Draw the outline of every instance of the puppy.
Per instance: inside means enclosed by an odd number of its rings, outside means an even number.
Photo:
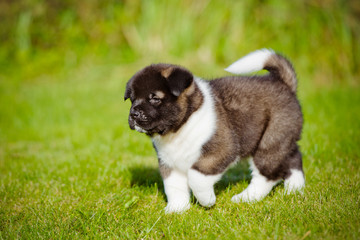
[[[131,128],[150,136],[158,156],[160,172],[163,179],[168,204],[165,209],[167,213],[184,211],[190,208],[190,189],[202,207],[212,207],[215,203],[214,184],[218,181],[231,164],[240,159],[249,159],[252,176],[249,186],[242,192],[232,197],[233,202],[251,202],[258,201],[265,197],[279,181],[284,180],[286,193],[294,192],[303,188],[305,183],[302,165],[302,159],[297,142],[300,138],[303,121],[301,108],[296,97],[297,79],[293,68],[288,60],[270,50],[264,49],[253,52],[234,63],[225,70],[231,73],[240,74],[266,69],[269,73],[263,76],[230,76],[207,81],[198,78],[185,68],[168,64],[153,64],[137,72],[127,83],[124,99],[130,99],[132,103],[128,121]]]

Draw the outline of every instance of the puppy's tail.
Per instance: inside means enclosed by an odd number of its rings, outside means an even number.
[[[282,80],[291,90],[292,92],[296,93],[297,83],[296,74],[291,64],[287,59],[271,50],[266,49],[262,49],[253,52],[236,61],[224,70],[231,73],[236,74],[244,74],[265,69],[269,71],[271,75]]]

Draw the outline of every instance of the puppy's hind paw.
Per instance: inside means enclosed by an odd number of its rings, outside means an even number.
[[[285,189],[285,193],[287,194],[298,193],[302,193],[305,186],[305,180],[303,172],[299,170],[293,169],[291,171],[291,176],[287,179],[286,179],[284,183]]]

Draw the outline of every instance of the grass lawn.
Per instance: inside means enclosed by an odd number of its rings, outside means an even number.
[[[250,177],[246,164],[240,164],[228,172],[216,186],[217,202],[213,208],[206,209],[198,205],[194,199],[191,209],[183,214],[165,215],[163,211],[166,201],[160,176],[158,172],[156,156],[149,139],[144,135],[130,130],[127,124],[129,102],[122,102],[126,80],[138,69],[138,65],[122,66],[88,63],[75,69],[30,77],[19,76],[15,73],[0,78],[0,239],[81,239],[106,238],[117,239],[328,239],[360,239],[360,89],[356,87],[341,86],[337,87],[312,87],[311,79],[300,82],[299,95],[303,109],[305,121],[301,143],[306,179],[306,187],[303,195],[284,195],[284,187],[280,183],[264,201],[252,204],[235,204],[230,201],[232,196],[242,191],[248,184]],[[206,76],[204,69],[197,68],[196,74]],[[215,69],[216,75],[222,75],[221,70]]]

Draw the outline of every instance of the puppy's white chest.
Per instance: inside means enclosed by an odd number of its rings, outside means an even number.
[[[185,173],[199,158],[201,154],[201,147],[203,146],[198,146],[198,144],[191,144],[191,141],[180,142],[176,139],[171,142],[162,142],[154,141],[158,152],[158,156],[160,160],[164,164],[171,168],[177,169]]]
[[[216,114],[214,108],[213,100],[207,83],[200,80],[196,81],[204,97],[204,101],[201,107],[191,115],[187,122],[175,133],[170,133],[164,136],[160,136],[158,135],[153,137],[153,142],[156,147],[158,156],[160,160],[164,164],[171,168],[175,168],[185,173],[198,160],[201,155],[203,145],[207,143],[215,133],[216,127]]]

